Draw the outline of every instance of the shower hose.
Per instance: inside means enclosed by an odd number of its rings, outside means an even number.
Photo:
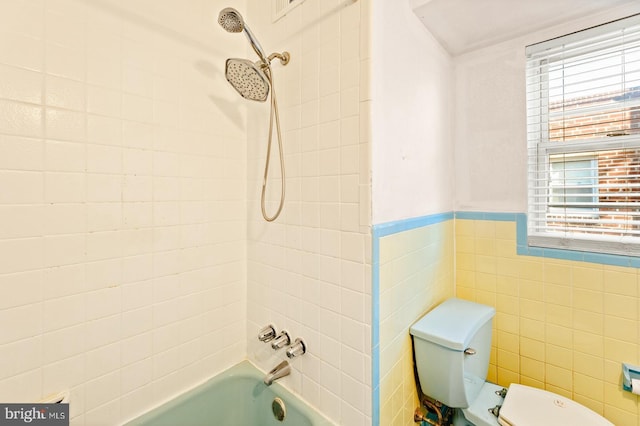
[[[269,222],[274,221],[280,214],[283,208],[285,196],[285,170],[281,131],[277,99],[272,72],[269,64],[264,64],[264,70],[271,86],[270,103],[270,113],[268,141],[261,195],[261,210],[263,218]],[[271,216],[268,215],[266,209],[266,193],[271,153],[274,118],[275,116],[275,125],[277,134],[281,177],[281,193],[279,205],[277,211]]]

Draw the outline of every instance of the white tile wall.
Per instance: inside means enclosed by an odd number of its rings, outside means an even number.
[[[72,425],[119,424],[246,357],[245,223],[246,163],[244,104],[227,85],[222,74],[224,58],[247,47],[241,38],[228,38],[213,20],[226,2],[198,0],[177,3],[167,0],[153,1],[9,0],[0,2],[0,282],[0,402],[37,401],[48,394],[70,389]]]
[[[293,56],[286,68],[275,62],[273,66],[282,121],[287,181],[287,198],[282,215],[275,223],[265,224],[260,215],[260,188],[266,152],[268,105],[252,106],[249,112],[248,169],[248,319],[247,340],[250,359],[267,371],[285,357],[283,352],[277,353],[255,339],[259,328],[271,322],[279,329],[287,329],[293,338],[303,337],[309,352],[292,362],[294,372],[281,381],[339,425],[371,425],[371,325],[370,212],[369,195],[368,139],[361,133],[360,123],[369,109],[361,107],[360,68],[370,53],[360,49],[360,39],[368,37],[366,26],[360,23],[369,19],[369,1],[335,0],[308,0],[276,23],[271,22],[270,1],[249,0],[246,20],[268,52],[287,50]],[[268,211],[275,211],[279,197],[279,179],[270,182]],[[277,156],[272,154],[270,176],[279,176]]]

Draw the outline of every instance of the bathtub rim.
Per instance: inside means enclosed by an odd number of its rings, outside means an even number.
[[[134,426],[132,422],[157,410],[175,400],[182,397],[186,397],[187,394],[196,393],[200,390],[213,385],[224,380],[235,377],[248,377],[262,383],[263,379],[266,374],[249,359],[243,359],[243,360],[226,368],[218,373],[199,382],[193,386],[183,390],[162,401],[143,412],[120,423],[120,426]],[[335,424],[316,408],[307,401],[300,395],[294,393],[278,382],[274,382],[270,387],[276,395],[284,399],[287,406],[293,406],[309,418],[313,422],[313,426],[335,426]]]

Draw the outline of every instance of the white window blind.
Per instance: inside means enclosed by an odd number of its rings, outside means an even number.
[[[640,256],[640,14],[527,47],[527,85],[528,193],[528,243],[532,246],[547,247]]]

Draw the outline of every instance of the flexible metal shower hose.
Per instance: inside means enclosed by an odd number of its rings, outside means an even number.
[[[271,101],[268,142],[266,156],[264,174],[261,195],[261,209],[263,218],[269,222],[274,221],[280,214],[283,208],[285,196],[285,170],[280,123],[276,92],[275,91],[274,81],[270,66],[265,64],[264,70],[271,86]],[[277,210],[273,216],[269,216],[266,211],[266,191],[270,161],[270,155],[272,143],[274,117],[275,115],[275,121],[277,134],[281,175],[281,193],[279,205]]]

